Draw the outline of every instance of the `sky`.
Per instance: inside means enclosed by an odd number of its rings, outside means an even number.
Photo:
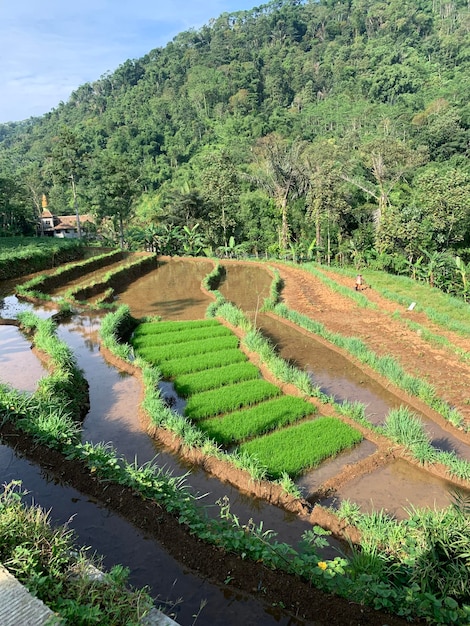
[[[179,33],[193,28],[197,29],[223,13],[249,9],[266,3],[253,0],[71,0],[0,0],[0,123],[25,120],[32,116],[40,116],[57,107],[61,101],[66,102],[72,92],[84,83],[93,82],[108,72],[112,72],[128,59],[138,59],[154,48],[163,47]]]

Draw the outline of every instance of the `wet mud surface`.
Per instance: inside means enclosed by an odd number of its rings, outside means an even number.
[[[387,514],[399,520],[408,517],[411,510],[420,508],[441,509],[447,507],[452,503],[452,484],[442,479],[430,476],[423,470],[412,466],[399,459],[370,473],[351,480],[341,488],[337,489],[334,496],[323,500],[321,504],[337,507],[342,500],[349,500],[359,505],[362,511],[369,513],[383,509]]]
[[[195,259],[191,262],[176,258],[159,260],[159,268],[135,281],[118,296],[118,303],[123,303],[128,305],[133,316],[139,318],[146,316],[159,316],[163,319],[181,320],[188,319],[201,319],[205,318],[205,312],[212,299],[200,289],[201,281],[214,267],[214,263],[208,260]]]
[[[38,380],[44,376],[49,374],[38,357],[31,349],[31,344],[16,326],[12,325],[0,325],[0,363],[1,381],[21,391],[32,392],[36,390]]]
[[[210,492],[213,499],[226,493],[243,514],[263,521],[265,527],[279,529],[281,540],[295,542],[301,528],[311,526],[312,520],[266,504],[262,499],[232,488],[228,474],[219,481],[207,474],[197,463],[174,454],[164,442],[152,441],[145,432],[146,425],[136,409],[140,400],[140,384],[135,377],[118,370],[102,358],[96,338],[99,315],[78,316],[58,329],[61,338],[71,345],[89,380],[95,378],[96,385],[91,385],[91,408],[84,424],[84,440],[119,442],[119,452],[133,459],[137,449],[139,463],[158,455],[160,460],[178,474],[191,470],[191,488],[200,493]],[[196,621],[200,624],[285,624],[303,623],[301,617],[311,624],[400,624],[404,622],[305,589],[299,581],[294,584],[281,580],[263,585],[274,573],[253,571],[254,565],[222,556],[204,546],[192,546],[177,538],[178,528],[164,547],[178,562],[196,574],[199,582],[192,581],[186,595],[193,598],[179,613],[180,624],[191,623],[189,613],[194,613],[203,579],[219,583],[222,601],[213,600],[213,611],[204,609]],[[259,311],[263,298],[268,295],[272,277],[264,264],[239,264],[230,261],[221,292],[256,320],[256,324],[274,343],[283,357],[308,371],[313,381],[337,399],[356,399],[367,404],[368,418],[379,423],[388,407],[403,403],[403,398],[384,388],[381,381],[359,369],[351,361],[312,338],[310,343],[302,333]],[[408,506],[448,506],[450,485],[438,476],[433,477],[384,451],[381,443],[371,439],[303,477],[298,483],[308,499],[311,494],[313,503],[322,487],[327,487],[323,502],[334,505],[343,499],[357,501],[365,509],[384,508],[400,519]],[[203,318],[211,297],[200,289],[201,280],[214,267],[211,261],[174,259],[166,261],[154,272],[136,281],[119,296],[119,302],[129,304],[133,316],[158,315],[165,319],[196,319]],[[299,277],[298,270],[279,265],[285,284],[284,297],[289,307],[314,317],[328,301],[328,313],[321,320],[324,324],[331,317],[332,326],[340,332],[338,318],[343,317],[343,334],[351,334],[341,298],[311,276]],[[149,514],[138,513],[135,501],[120,493],[114,503],[111,491],[103,503],[103,493],[84,472],[64,468],[58,472],[83,495],[64,496],[64,500],[89,499],[104,510],[102,516],[118,514],[142,530],[144,542],[150,534],[161,540],[162,526],[149,530]],[[465,436],[423,412],[423,418],[429,420],[436,442],[465,451],[468,445]],[[141,563],[130,568],[148,575],[148,560],[142,557]],[[243,594],[254,595],[261,612],[251,606],[245,615],[243,606],[253,601]],[[56,482],[60,460],[49,460],[49,467]],[[274,606],[280,599],[291,612],[287,617]],[[89,537],[100,534],[89,525]],[[337,297],[340,301],[337,311],[331,306]],[[401,329],[393,341],[400,346]],[[124,538],[108,542],[114,546]],[[410,350],[405,342],[401,351]],[[105,552],[113,555],[113,546]],[[40,456],[36,446],[36,461]],[[419,359],[414,371],[418,373]]]

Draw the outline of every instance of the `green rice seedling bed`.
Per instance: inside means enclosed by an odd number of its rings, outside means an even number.
[[[188,357],[192,355],[203,355],[207,353],[237,348],[239,344],[238,338],[234,335],[212,338],[187,342],[180,344],[174,344],[162,346],[157,346],[141,347],[136,350],[139,356],[154,363],[159,363],[166,360]]]
[[[257,367],[251,363],[247,362],[242,362],[238,363],[232,363],[226,366],[209,369],[201,372],[186,374],[176,377],[174,381],[174,387],[179,396],[186,397],[205,391],[227,385],[233,384],[238,382],[260,378],[260,373]]]
[[[252,440],[240,445],[240,450],[256,458],[267,470],[269,477],[276,479],[281,478],[283,473],[287,473],[292,479],[310,469],[314,468],[327,458],[336,456],[340,452],[356,444],[362,440],[362,435],[357,430],[335,418],[327,417],[321,417],[314,420],[301,423]]]
[[[181,321],[168,321],[148,322],[144,322],[139,325],[134,334],[137,337],[143,335],[185,331],[191,329],[216,327],[221,325],[219,321],[214,319],[209,319],[207,320]]]
[[[217,326],[204,327],[185,330],[177,332],[171,331],[159,333],[147,334],[138,337],[134,336],[132,342],[134,348],[156,346],[160,346],[187,342],[196,340],[207,339],[212,337],[233,336],[232,330],[220,324]]]
[[[238,348],[206,353],[202,355],[198,354],[182,359],[171,359],[164,361],[158,361],[158,366],[164,378],[172,379],[185,374],[200,372],[231,364],[244,362],[248,361],[248,357]],[[142,354],[142,356],[151,363],[156,364],[157,361],[153,361]]]
[[[189,398],[185,408],[185,415],[191,419],[197,420],[233,411],[244,406],[250,406],[281,394],[280,388],[264,380],[249,380],[232,385],[228,385],[220,388],[195,394]]]
[[[230,413],[223,416],[203,420],[198,423],[198,427],[210,437],[220,444],[225,445],[238,442],[276,429],[293,423],[309,415],[316,413],[317,409],[310,403],[300,398],[286,395],[263,402],[253,407]]]

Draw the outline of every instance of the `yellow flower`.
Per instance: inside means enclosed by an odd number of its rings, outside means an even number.
[[[328,566],[326,562],[322,561],[318,562],[318,567],[323,570],[326,570]]]

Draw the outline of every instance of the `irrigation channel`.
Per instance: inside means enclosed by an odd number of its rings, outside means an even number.
[[[171,609],[181,625],[191,624],[197,614],[197,624],[302,624],[275,608],[266,608],[260,603],[195,577],[154,541],[102,505],[61,482],[52,470],[39,467],[7,446],[0,445],[0,462],[3,482],[21,478],[31,498],[46,509],[51,509],[51,520],[56,523],[70,522],[80,542],[103,555],[105,567],[121,562],[131,569],[130,583],[139,586],[148,585],[157,601]],[[221,497],[228,495],[234,511],[243,523],[251,519],[276,532],[279,540],[296,543],[308,524],[262,501],[241,494],[229,485],[209,476],[199,468],[189,466],[165,451],[143,432],[139,419],[140,385],[135,379],[106,363],[99,350],[98,335],[101,313],[78,313],[58,327],[58,337],[71,347],[90,385],[90,410],[83,424],[83,439],[95,442],[111,442],[117,451],[131,461],[135,459],[142,464],[154,458],[178,476],[191,471],[187,479],[188,487],[202,496],[201,503],[212,505]],[[402,402],[342,356],[313,338],[270,315],[260,313],[261,304],[269,292],[272,277],[267,269],[253,264],[227,264],[226,278],[219,288],[222,294],[248,314],[257,326],[277,347],[281,356],[308,371],[313,381],[338,401],[357,400],[367,405],[367,415],[376,423],[380,423],[390,408]],[[156,270],[137,280],[119,295],[119,301],[128,304],[134,316],[159,315],[164,319],[202,319],[210,300],[200,289],[201,280],[213,267],[211,261],[167,260]],[[400,517],[408,505],[445,507],[450,501],[447,484],[401,462],[395,462],[340,488],[336,499],[350,498],[366,510],[383,508]],[[0,325],[0,379],[21,390],[32,391],[43,371],[28,342],[15,326]],[[373,453],[375,445],[367,440],[352,452],[346,453],[301,478],[298,483],[306,495],[314,494],[318,486],[345,466]],[[470,449],[433,424],[428,423],[435,446],[453,448],[465,458],[470,458]],[[5,294],[0,303],[0,318],[15,318],[19,310],[30,307]],[[208,603],[198,616],[201,599]],[[50,315],[51,311],[34,309],[40,315]]]
[[[159,544],[103,505],[62,482],[52,469],[41,467],[6,445],[0,445],[0,469],[3,483],[20,479],[28,493],[27,501],[33,501],[51,512],[50,519],[55,524],[69,523],[75,532],[79,543],[104,556],[103,565],[108,568],[117,563],[130,567],[130,584],[140,587],[148,585],[157,602],[183,625],[194,623],[212,625],[260,624],[268,626],[272,624],[301,625],[302,621],[283,614],[282,609],[266,606],[231,590],[229,586],[220,587],[197,577],[169,555]],[[72,348],[90,386],[90,410],[83,424],[83,440],[98,442],[111,442],[117,451],[131,461],[137,458],[139,465],[153,459],[179,476],[192,471],[187,484],[196,494],[208,494],[200,504],[213,505],[217,499],[226,495],[230,498],[232,509],[243,520],[264,521],[266,527],[278,532],[280,540],[296,543],[308,524],[264,502],[241,495],[232,487],[206,475],[202,470],[185,465],[163,450],[143,432],[138,420],[138,405],[140,401],[140,386],[135,379],[107,364],[100,354],[97,334],[100,323],[100,314],[79,314],[58,327],[58,337]],[[0,379],[23,391],[33,391],[44,370],[27,340],[15,326],[0,324]],[[176,293],[174,305],[178,316],[199,317],[207,305],[197,294],[198,286],[205,273],[201,267],[201,274],[195,277],[194,297],[189,297],[186,282],[181,283],[183,297],[180,302]],[[13,320],[20,311],[30,309],[30,305],[21,303],[13,296],[6,296],[1,302],[0,317]],[[44,318],[54,311],[33,309]],[[201,601],[207,603],[200,612]],[[200,308],[192,312],[191,305]]]

